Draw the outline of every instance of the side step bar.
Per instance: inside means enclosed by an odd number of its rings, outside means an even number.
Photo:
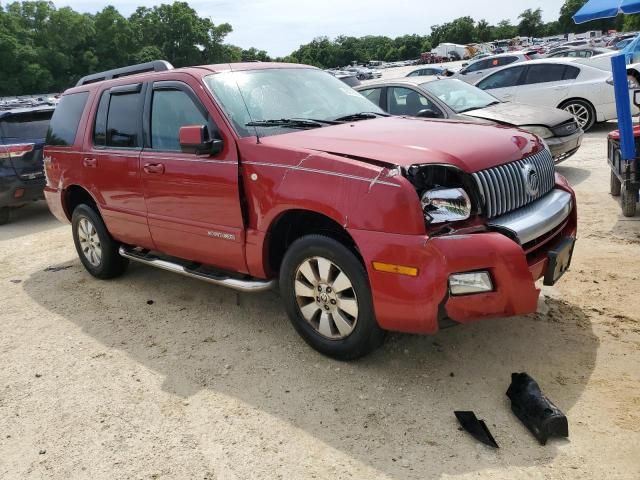
[[[272,289],[275,285],[275,280],[246,279],[246,280],[227,277],[220,275],[215,275],[210,273],[200,272],[195,269],[190,269],[180,264],[159,258],[151,254],[135,251],[121,246],[119,249],[119,254],[124,257],[134,261],[198,279],[217,285],[226,287],[243,292],[260,292]]]

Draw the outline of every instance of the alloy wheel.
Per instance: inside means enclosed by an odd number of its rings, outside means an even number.
[[[584,105],[577,103],[572,103],[565,106],[564,110],[572,114],[578,123],[580,128],[584,129],[590,122],[591,118],[591,114],[588,108]]]
[[[86,259],[92,266],[97,267],[99,266],[102,260],[102,249],[100,239],[96,229],[89,219],[82,217],[78,223],[78,239],[82,253]]]
[[[330,339],[344,339],[353,332],[358,318],[358,302],[352,282],[343,270],[334,263],[323,257],[316,256],[305,260],[300,264],[296,272],[294,284],[296,300],[301,313],[305,320],[321,335]]]

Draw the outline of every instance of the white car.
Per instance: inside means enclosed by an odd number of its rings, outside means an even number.
[[[515,64],[496,70],[475,84],[477,87],[487,91],[501,100],[506,101],[561,108],[573,114],[582,129],[586,131],[596,123],[617,118],[613,87],[611,83],[611,72],[565,59],[544,59]],[[638,113],[638,109],[632,105],[632,114]]]
[[[526,61],[530,59],[527,55],[517,52],[510,52],[508,53],[494,55],[470,62],[457,72],[453,77],[471,84],[474,84],[496,69],[513,63]]]

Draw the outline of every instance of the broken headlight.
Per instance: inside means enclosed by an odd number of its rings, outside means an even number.
[[[413,165],[404,171],[406,176],[416,189],[423,213],[427,224],[437,224],[465,220],[477,212],[478,199],[474,181],[472,177],[455,166],[438,164],[428,165]]]
[[[430,223],[439,223],[469,219],[471,212],[471,201],[468,195],[463,188],[435,188],[424,192],[421,197],[421,204],[426,220]]]

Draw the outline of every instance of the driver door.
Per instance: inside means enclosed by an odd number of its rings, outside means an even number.
[[[218,129],[210,113],[214,108],[205,107],[210,100],[206,97],[200,98],[188,84],[178,81],[159,81],[151,84],[145,100],[145,147],[141,154],[140,165],[149,226],[153,242],[158,250],[169,255],[218,267],[222,269],[247,272],[244,256],[244,228],[240,205],[237,150],[232,137]],[[188,125],[207,125],[210,136],[222,139],[224,143],[223,151],[214,156],[182,152],[178,138],[180,127]]]

